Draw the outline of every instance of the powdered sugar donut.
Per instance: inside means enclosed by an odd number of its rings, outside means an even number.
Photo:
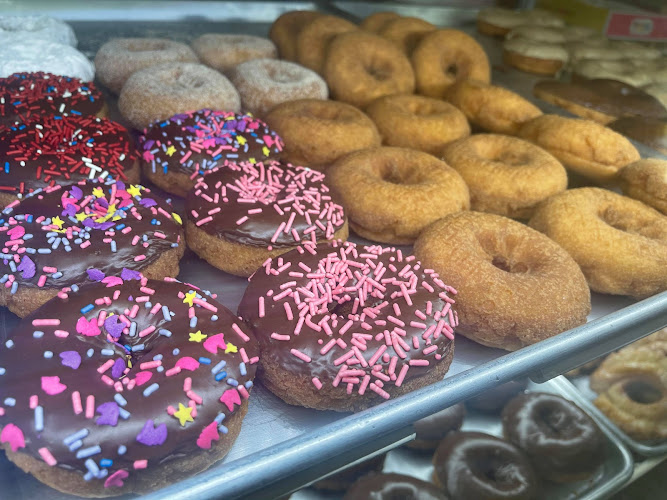
[[[58,75],[78,78],[84,81],[93,81],[95,74],[95,69],[93,63],[79,51],[69,45],[38,39],[16,39],[0,44],[0,77],[7,77],[15,73],[41,71]]]
[[[296,63],[271,59],[256,59],[239,64],[234,70],[230,78],[240,94],[243,110],[262,116],[279,103],[300,99],[328,99],[328,90],[326,82],[315,72]]]
[[[227,73],[240,64],[247,61],[257,59],[273,59],[277,57],[277,49],[274,43],[269,39],[245,34],[224,34],[208,33],[201,36],[191,42],[192,48],[203,63],[223,73]]]
[[[32,39],[45,40],[68,45],[76,48],[77,40],[73,30],[68,24],[56,18],[45,16],[9,16],[2,15],[0,18],[0,45],[12,40],[19,39],[25,40]]]

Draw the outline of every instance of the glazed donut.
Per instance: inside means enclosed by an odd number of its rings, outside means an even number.
[[[511,400],[502,411],[502,422],[504,434],[509,441],[524,451],[540,476],[551,481],[560,482],[571,482],[583,480],[590,477],[605,461],[605,446],[604,437],[594,420],[572,402],[554,394],[532,392],[518,395]]]
[[[591,308],[589,290],[581,270],[565,250],[543,235],[520,223],[500,216],[477,212],[462,212],[449,215],[425,229],[415,243],[414,253],[423,263],[451,281],[459,292],[457,300],[461,334],[482,345],[514,351],[585,323]],[[570,229],[581,226],[565,218]]]
[[[442,98],[449,87],[458,81],[467,79],[478,80],[486,83],[490,83],[490,66],[488,58],[482,47],[471,37],[461,31],[451,29],[435,30],[425,35],[411,54],[411,59],[415,74],[417,93],[431,97]]]
[[[324,77],[328,84],[333,98],[362,108],[375,99],[387,95],[413,92],[415,85],[414,73],[407,57],[391,42],[375,35],[361,31],[339,35],[330,43],[324,67]]]
[[[653,119],[641,117],[631,117],[629,118],[622,118],[609,124],[609,128],[627,137],[642,143],[667,156],[667,119]]]
[[[412,244],[425,227],[448,214],[471,208],[468,188],[459,174],[445,163],[435,157],[419,151],[404,148],[380,147],[358,151],[339,159],[327,172],[330,185],[341,195],[342,203],[346,208],[351,229],[360,236],[374,241],[396,244]]]
[[[539,206],[529,222],[530,226],[546,234],[566,250],[580,266],[592,291],[618,295],[627,295],[639,298],[646,297],[667,289],[667,219],[662,214],[638,201],[601,188],[579,188],[566,191],[549,199]]]
[[[118,102],[119,109],[124,118],[135,128],[140,130],[157,120],[163,120],[177,114],[205,108],[238,112],[240,108],[240,96],[229,80],[218,72],[201,64],[185,63],[174,63],[149,67],[132,74],[123,87]]]
[[[653,83],[642,87],[642,90],[652,96],[659,100],[662,105],[667,108],[667,82],[663,83],[662,82],[658,83]]]
[[[130,76],[137,71],[152,66],[161,64],[185,62],[198,62],[197,56],[190,47],[185,44],[162,38],[117,38],[109,41],[100,47],[95,56],[95,64],[100,82],[115,94],[120,94],[122,87]]]
[[[86,56],[71,46],[45,40],[28,38],[11,40],[0,44],[0,78],[6,78],[16,73],[31,72],[42,72],[79,79],[86,82],[92,81],[95,76],[95,66]]]
[[[645,159],[628,165],[619,171],[618,179],[622,190],[625,195],[641,201],[646,204],[667,215],[667,161],[656,159]]]
[[[645,45],[644,44],[630,41],[620,40],[615,40],[610,42],[611,46],[612,47],[622,53],[624,56],[633,60],[643,60],[658,61],[663,58],[662,52],[659,48]],[[664,61],[660,61],[661,64],[664,64]]]
[[[409,448],[432,451],[436,449],[440,441],[450,432],[458,431],[462,426],[465,415],[465,408],[462,403],[458,403],[414,423],[416,438],[405,445]]]
[[[272,109],[266,116],[266,122],[286,141],[283,159],[294,164],[307,166],[322,171],[338,158],[350,152],[380,145],[381,140],[378,132],[372,120],[357,108],[343,103],[324,100],[303,99],[280,104]]]
[[[299,32],[309,23],[316,18],[323,14],[313,11],[288,11],[278,17],[271,26],[269,33],[269,38],[274,42],[277,47],[280,58],[292,61],[297,61],[297,53],[296,42]]]
[[[257,344],[252,335],[234,315],[212,297],[191,286],[173,281],[149,280],[134,272],[123,273],[123,278],[89,268],[92,279],[102,282],[81,286],[77,292],[65,291],[20,323],[0,352],[3,375],[0,398],[4,402],[0,416],[0,440],[9,460],[44,483],[60,491],[89,498],[148,492],[207,469],[229,451],[241,428],[258,359]]]
[[[38,189],[59,184],[67,184],[83,179],[105,178],[109,176],[114,179],[134,183],[139,182],[139,169],[134,147],[126,129],[119,124],[107,119],[73,115],[66,116],[43,115],[28,123],[0,129],[0,162],[4,167],[0,189],[0,205],[4,206]]]
[[[397,45],[408,57],[424,35],[437,29],[434,25],[422,19],[414,17],[398,17],[400,18],[389,20],[378,32],[378,34]]]
[[[446,490],[452,500],[485,499],[497,498],[523,500],[536,500],[540,492],[538,479],[527,456],[512,444],[494,436],[478,432],[454,432],[447,435],[438,447],[433,457],[434,470],[433,478],[436,485]]]
[[[441,155],[444,160],[461,175],[470,190],[471,209],[481,212],[487,212],[518,219],[529,219],[538,204],[552,195],[562,192],[567,188],[567,172],[558,160],[544,150],[526,141],[509,136],[493,134],[476,134],[450,144],[444,148]]]
[[[419,150],[438,156],[446,144],[470,135],[470,128],[464,115],[455,107],[439,100],[421,96],[411,95],[389,95],[372,101],[365,110],[368,115],[376,124],[385,145],[410,148]]]
[[[569,59],[568,51],[561,44],[553,44],[538,42],[524,38],[513,38],[506,40],[503,44],[503,63],[525,72],[541,75],[545,75],[552,76],[557,74],[567,63]]]
[[[500,134],[515,135],[522,124],[542,114],[540,109],[519,95],[505,88],[474,80],[461,80],[449,87],[444,96],[446,100],[461,110],[468,120],[474,125],[484,130]]]
[[[399,498],[402,500],[447,500],[447,496],[438,488],[432,484],[421,480],[414,477],[395,473],[379,473],[365,476],[352,485],[343,498],[343,500],[356,500],[361,499],[384,500],[391,500]]]
[[[256,59],[239,64],[230,75],[231,81],[241,96],[242,109],[262,117],[278,104],[299,99],[320,99],[324,100],[328,98],[328,89],[325,81],[316,73],[295,63],[270,59]]]
[[[7,126],[17,121],[29,121],[42,115],[92,115],[100,117],[106,116],[107,108],[101,92],[93,82],[83,82],[79,79],[55,75],[48,73],[36,72],[34,73],[18,73],[6,78],[0,79],[0,126]]]
[[[508,401],[526,389],[528,382],[527,378],[510,381],[493,388],[493,389],[470,398],[465,401],[465,407],[468,409],[489,414],[495,414],[500,415],[501,410],[504,408]]]
[[[521,38],[537,42],[551,44],[562,44],[570,41],[564,29],[553,27],[548,27],[533,25],[521,25],[514,28],[505,36],[505,40],[509,40],[515,38]]]
[[[379,12],[375,12],[366,17],[360,24],[359,28],[372,33],[377,34],[387,22],[397,19],[401,17],[400,15],[394,12],[388,11],[381,11]]]
[[[306,24],[297,35],[296,44],[297,62],[306,67],[320,74],[324,71],[325,58],[327,57],[328,48],[333,38],[340,34],[352,31],[358,31],[356,25],[344,19],[330,15],[321,15]]]
[[[520,26],[528,24],[525,13],[523,12],[501,7],[491,7],[480,10],[477,17],[476,24],[478,32],[486,35],[493,36],[504,37],[512,30]]]
[[[239,306],[239,314],[257,336],[261,354],[261,379],[264,386],[289,404],[324,410],[358,411],[442,379],[450,365],[454,349],[454,329],[457,324],[454,310],[453,290],[411,256],[404,256],[400,250],[378,246],[358,246],[350,242],[335,242],[331,244],[306,245],[265,263],[252,277]]]
[[[139,138],[139,149],[142,159],[142,169],[145,176],[156,185],[168,192],[183,197],[194,187],[196,177],[230,161],[235,162],[256,162],[279,157],[284,146],[282,140],[263,122],[254,118],[250,115],[239,115],[233,112],[202,110],[175,115],[165,120],[152,123]]]
[[[198,180],[186,198],[186,230],[188,246],[199,256],[215,267],[232,274],[248,277],[270,258],[274,258],[295,248],[301,243],[337,239],[345,240],[349,234],[344,209],[331,194],[323,173],[302,167],[295,167],[274,162],[260,163],[230,163],[212,171]]]
[[[277,57],[277,48],[271,40],[256,36],[241,34],[225,34],[209,33],[200,36],[191,42],[191,47],[201,62],[223,73],[228,73],[239,64],[254,59],[273,59]]]
[[[326,477],[310,485],[311,488],[328,492],[344,492],[354,483],[360,478],[369,474],[378,473],[382,470],[385,460],[387,454],[380,454],[368,460],[346,468],[341,471]]]
[[[2,212],[3,223],[0,229],[4,269],[0,289],[0,303],[18,315],[24,317],[55,296],[62,287],[85,283],[88,269],[94,267],[111,274],[120,268],[129,267],[151,278],[161,279],[167,276],[176,276],[179,271],[178,263],[184,251],[182,240],[183,232],[178,216],[173,214],[170,205],[139,184],[126,186],[122,181],[109,180],[104,182],[88,181],[38,190],[20,202],[13,203]]]
[[[46,16],[18,16],[0,15],[0,42],[3,43],[19,39],[39,39],[72,46],[77,47],[77,40],[74,32],[71,26],[59,19]]]
[[[646,71],[636,68],[629,60],[584,60],[574,63],[572,67],[572,80],[579,83],[582,79],[610,79],[625,83],[632,86],[639,87],[650,84],[653,80],[650,74]]]
[[[608,128],[593,121],[589,120],[561,117],[557,115],[545,114],[523,124],[518,133],[519,137],[534,143],[546,150],[562,162],[565,167],[595,182],[603,183],[612,180],[620,168],[641,158],[639,153],[629,140]]]

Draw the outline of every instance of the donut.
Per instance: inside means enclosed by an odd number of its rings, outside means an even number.
[[[530,102],[519,95],[505,88],[474,80],[461,80],[449,87],[444,96],[446,100],[461,110],[468,120],[475,126],[487,131],[500,134],[515,135],[522,124],[542,114],[541,110]]]
[[[361,477],[374,473],[379,473],[382,469],[386,458],[386,454],[380,454],[368,460],[346,468],[341,471],[326,477],[309,486],[315,489],[328,492],[344,492]]]
[[[52,298],[64,287],[85,283],[88,278],[88,270],[93,267],[108,275],[124,268],[122,276],[139,271],[149,278],[161,279],[167,276],[175,277],[179,271],[179,261],[184,252],[183,233],[179,216],[173,213],[170,205],[143,186],[109,180],[105,181],[83,181],[65,186],[57,185],[36,191],[31,195],[8,206],[1,214],[0,239],[3,254],[0,294],[0,303],[19,316],[24,317]]]
[[[636,87],[640,87],[650,84],[653,80],[649,72],[635,67],[629,60],[591,60],[587,59],[573,63],[572,68],[572,81],[579,83],[585,79],[609,79],[619,81]]]
[[[439,100],[421,96],[411,95],[390,95],[373,100],[365,109],[366,113],[375,123],[385,145],[416,149],[433,155],[438,156],[446,144],[470,135],[470,128],[465,116],[455,107]]]
[[[622,190],[625,195],[641,201],[646,204],[667,215],[667,161],[656,159],[645,159],[628,165],[619,171],[618,179]]]
[[[641,298],[649,296],[667,289],[667,218],[655,210],[640,202],[604,189],[596,188],[579,188],[566,191],[547,200],[538,207],[530,221],[530,226],[544,233],[567,251],[581,267],[591,289],[596,292]]]
[[[636,60],[659,60],[663,58],[662,52],[659,48],[652,46],[648,46],[644,44],[630,41],[620,40],[615,40],[610,42],[612,47],[622,53],[626,57]]]
[[[528,378],[516,379],[497,386],[490,390],[472,397],[465,401],[465,406],[467,409],[488,414],[500,415],[500,413],[507,403],[518,394],[523,392],[526,388],[528,383]]]
[[[442,379],[451,363],[454,347],[454,329],[457,323],[452,296],[454,291],[411,256],[404,256],[399,249],[377,246],[358,246],[350,242],[333,244],[306,245],[268,261],[251,278],[237,311],[258,338],[261,355],[261,369],[259,375],[265,387],[289,404],[324,410],[358,411]]]
[[[583,410],[573,403],[556,394],[533,392],[518,395],[508,402],[502,412],[503,433],[509,441],[524,451],[540,476],[551,481],[560,482],[571,482],[583,480],[592,476],[605,460],[605,439],[597,424]]]
[[[26,124],[18,124],[0,130],[0,162],[4,167],[0,189],[0,205],[6,205],[40,188],[75,182],[82,179],[104,178],[109,177],[131,183],[139,182],[139,169],[135,151],[127,130],[119,124],[106,119],[73,114],[69,116],[43,115]]]
[[[122,87],[131,75],[140,70],[148,67],[162,64],[186,62],[198,62],[197,56],[188,45],[163,38],[115,38],[103,44],[97,52],[95,58],[95,65],[97,69],[97,75],[101,83],[115,94],[120,94]]]
[[[72,46],[77,47],[77,39],[71,26],[59,19],[47,16],[26,16],[0,15],[0,42],[4,43],[18,39],[26,40],[29,39],[39,39]]]
[[[538,204],[552,195],[562,192],[567,188],[567,174],[565,169],[556,158],[544,150],[526,141],[510,136],[494,134],[476,134],[448,145],[442,151],[441,157],[459,173],[469,188],[470,193],[471,209],[481,212],[487,212],[518,219],[529,219]]]
[[[452,29],[435,30],[423,36],[421,40],[410,55],[416,78],[416,90],[420,94],[436,98],[442,98],[449,87],[458,81],[467,79],[478,80],[486,83],[490,83],[490,66],[488,58],[483,48],[473,38],[461,31]]]
[[[299,32],[296,39],[296,44],[297,62],[302,65],[322,75],[324,69],[325,59],[330,44],[333,38],[340,34],[357,30],[357,26],[349,21],[333,15],[322,15],[317,17],[305,25]]]
[[[361,31],[357,31],[336,36],[329,46],[324,66],[324,77],[328,84],[333,98],[362,108],[375,99],[387,95],[413,92],[415,85],[414,73],[407,57],[391,42],[376,35]]]
[[[536,231],[518,222],[496,215],[477,212],[461,212],[449,215],[426,228],[415,242],[414,254],[426,266],[447,277],[458,291],[457,301],[461,334],[482,345],[514,351],[585,323],[591,308],[589,290],[584,276],[574,260],[558,244]],[[566,220],[570,229],[580,227],[573,220]]]
[[[7,126],[17,121],[29,121],[42,115],[79,115],[104,117],[107,113],[106,105],[101,92],[93,82],[84,82],[75,78],[61,76],[40,72],[33,73],[17,73],[6,78],[0,79],[0,126]]]
[[[552,44],[540,42],[524,38],[514,38],[505,40],[503,44],[503,63],[525,72],[541,75],[547,75],[552,76],[557,74],[566,65],[569,60],[569,55],[567,50],[560,44]]]
[[[449,432],[458,431],[462,426],[465,415],[465,408],[462,403],[458,403],[425,418],[418,420],[414,425],[416,436],[413,441],[409,441],[406,445],[409,448],[420,450],[432,451],[436,449],[439,443]]]
[[[221,165],[227,161],[238,162],[257,162],[279,157],[284,146],[282,140],[263,122],[254,118],[250,115],[241,115],[231,112],[204,109],[196,111],[178,114],[163,120],[152,123],[139,138],[139,149],[143,174],[153,183],[167,192],[185,197],[196,181],[196,177]]]
[[[319,99],[324,100],[328,98],[328,88],[326,83],[317,73],[295,63],[270,59],[256,59],[238,64],[230,76],[231,81],[239,93],[241,98],[242,108],[246,111],[262,117],[278,104],[299,99]]]
[[[191,42],[191,47],[201,62],[223,73],[228,73],[235,67],[244,62],[256,59],[273,59],[277,57],[277,48],[271,40],[261,37],[243,34],[228,34],[208,33],[200,36]]]
[[[434,472],[433,479],[436,485],[445,489],[452,500],[484,499],[498,498],[522,500],[534,500],[540,497],[540,489],[538,479],[529,459],[524,453],[512,444],[492,435],[479,432],[452,432],[445,437],[438,447],[433,457]]]
[[[410,476],[396,473],[379,473],[365,476],[352,485],[343,498],[343,500],[371,499],[374,500],[391,500],[399,498],[402,500],[447,500],[447,496],[442,491],[432,484]]]
[[[643,91],[654,97],[665,107],[667,107],[667,82],[664,83],[660,82],[658,83],[653,83],[642,87]]]
[[[325,174],[310,169],[273,162],[260,163],[232,163],[213,170],[198,180],[186,198],[186,232],[188,245],[195,253],[215,267],[235,275],[248,276],[255,272],[267,259],[276,257],[297,247],[299,243],[348,238],[348,229],[344,210],[325,183]]]
[[[426,226],[450,213],[470,209],[470,204],[468,188],[459,174],[445,163],[435,157],[419,151],[404,148],[380,147],[358,151],[339,159],[327,172],[329,183],[340,195],[347,212],[351,229],[360,236],[378,242],[397,244],[411,244]]]
[[[478,32],[486,35],[493,36],[504,37],[512,30],[520,26],[528,24],[526,18],[525,12],[518,11],[506,8],[498,7],[488,7],[490,8],[481,9],[478,13],[476,21],[476,25]]]
[[[424,35],[437,29],[434,25],[422,19],[414,17],[401,17],[390,20],[379,29],[378,34],[396,44],[408,57]]]
[[[322,171],[338,158],[350,152],[380,145],[381,141],[379,134],[372,120],[358,109],[347,104],[332,101],[308,99],[301,99],[279,104],[266,115],[265,120],[285,141],[285,147],[282,158],[290,163],[307,166]]]
[[[124,118],[135,128],[140,130],[146,127],[153,121],[166,119],[176,114],[185,113],[205,108],[236,112],[240,110],[240,96],[229,80],[218,72],[201,64],[185,63],[174,63],[149,67],[132,74],[123,87],[118,102],[119,109]]]
[[[257,343],[242,322],[211,296],[191,286],[177,282],[145,279],[133,272],[122,278],[91,268],[92,279],[102,282],[83,285],[76,291],[63,292],[20,323],[0,351],[3,380],[0,390],[2,404],[0,440],[9,460],[50,487],[69,494],[88,497],[102,497],[148,492],[185,478],[208,468],[228,452],[239,433],[258,360]]]
[[[653,119],[641,117],[631,117],[629,118],[621,118],[609,124],[609,128],[627,137],[644,144],[666,156],[667,154],[667,119]]]
[[[659,100],[642,90],[618,81],[606,79],[594,79],[568,83],[551,80],[537,82],[532,89],[535,96],[550,103],[565,109],[578,116],[596,121],[605,125],[621,117],[638,116],[653,118],[662,118],[667,117],[667,110]]]
[[[297,54],[296,41],[298,34],[303,28],[306,25],[316,18],[323,14],[313,11],[288,11],[278,17],[271,26],[269,33],[269,37],[277,47],[280,58],[292,61],[297,61]]]
[[[545,114],[523,124],[518,133],[519,137],[534,143],[546,150],[562,162],[565,167],[595,182],[602,183],[612,180],[620,168],[641,159],[639,153],[629,140],[608,128],[591,120],[570,118],[549,114]]]
[[[562,44],[570,41],[565,30],[565,29],[554,27],[547,27],[535,25],[521,25],[514,28],[505,35],[505,40],[509,40],[515,38],[520,38],[527,39],[532,41],[550,44]]]
[[[95,66],[85,55],[69,45],[54,42],[35,38],[16,38],[0,44],[0,78],[5,78],[16,73],[31,72],[42,72],[79,79],[86,82],[92,81],[95,76]]]
[[[401,16],[397,13],[390,11],[381,11],[372,13],[368,16],[360,23],[359,28],[377,35],[381,29],[387,22],[400,18]]]

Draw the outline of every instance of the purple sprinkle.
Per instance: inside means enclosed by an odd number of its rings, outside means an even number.
[[[136,441],[147,446],[154,446],[161,445],[167,440],[167,426],[163,423],[156,427],[155,426],[153,420],[149,419],[146,422],[142,430],[136,437]]]
[[[35,264],[29,256],[24,255],[17,269],[22,272],[22,279],[29,279],[35,276],[36,272],[36,268]]]
[[[82,190],[77,186],[73,186],[70,188],[70,192],[71,194],[75,199],[80,200],[82,197]]]
[[[105,277],[105,273],[97,269],[93,268],[87,270],[88,277],[92,280],[97,282],[102,281]]]
[[[125,281],[132,280],[140,280],[141,278],[141,273],[137,271],[132,270],[125,268],[123,268],[120,275],[121,279]]]
[[[116,339],[118,339],[122,332],[125,327],[125,324],[119,320],[119,315],[114,315],[106,318],[104,322],[104,326],[107,331],[110,335]]]
[[[112,378],[117,380],[118,379],[122,376],[126,367],[126,366],[125,362],[123,358],[117,358],[112,367],[111,374],[112,374]]]
[[[117,190],[121,190],[119,191],[125,190],[125,186],[124,182],[123,182],[119,180],[116,183]]]
[[[118,422],[119,414],[119,408],[117,402],[106,402],[97,407],[96,411],[100,414],[96,422],[97,425],[105,425],[116,426]]]
[[[75,351],[65,351],[60,353],[61,362],[63,366],[66,366],[76,370],[78,369],[81,363],[81,357],[79,353]]]
[[[151,198],[144,198],[140,201],[140,205],[146,208],[148,208],[152,206],[156,206],[157,204],[155,200]]]
[[[65,208],[62,212],[61,215],[66,216],[75,216],[77,212],[77,208],[76,204],[68,203]]]

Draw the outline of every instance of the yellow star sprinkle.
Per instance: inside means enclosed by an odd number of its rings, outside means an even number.
[[[244,136],[237,136],[237,141],[239,145],[245,145],[247,141]]]
[[[97,198],[99,198],[103,196],[104,194],[103,190],[101,188],[97,187],[93,189],[93,195]]]
[[[183,302],[191,307],[193,306],[193,300],[196,296],[196,292],[194,290],[188,292],[183,300]]]
[[[176,151],[176,148],[172,145],[166,150],[166,154],[171,157]]]
[[[61,229],[64,222],[59,216],[55,216],[54,218],[53,216],[51,223]]]
[[[83,212],[80,212],[76,214],[76,217],[77,221],[82,221],[89,217],[90,215]]]
[[[186,422],[193,422],[194,420],[191,414],[193,409],[192,407],[186,406],[179,402],[179,409],[172,415],[180,421],[180,425],[184,427]]]
[[[199,331],[193,333],[193,332],[189,333],[189,341],[196,342],[202,342],[202,340],[206,339],[208,335],[204,334],[201,333],[201,330],[197,330]]]
[[[227,346],[225,350],[226,355],[227,354],[231,352],[231,353],[235,353],[239,351],[238,350],[236,346],[230,342],[227,342]]]
[[[173,218],[178,224],[182,225],[182,220],[180,216],[177,213],[173,212],[171,214]]]
[[[249,158],[248,160],[250,164],[254,164],[253,165],[257,163],[256,159],[254,158]]]
[[[127,190],[128,194],[129,194],[133,197],[134,197],[141,194],[141,188],[138,186],[134,185],[130,185],[129,189],[128,187]]]
[[[270,153],[270,151],[265,145],[262,150],[263,153],[265,157],[268,157]]]

